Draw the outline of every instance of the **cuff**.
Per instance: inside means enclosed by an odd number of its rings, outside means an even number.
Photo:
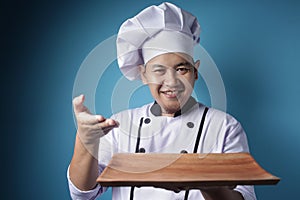
[[[233,190],[240,192],[244,199],[245,200],[256,200],[256,194],[255,196],[254,186],[247,186],[243,185],[239,185]]]
[[[86,191],[83,191],[79,189],[74,185],[70,179],[69,172],[69,168],[68,166],[67,172],[67,176],[69,188],[71,198],[74,200],[91,200],[96,199],[96,197],[105,191],[106,191],[106,188],[101,187],[98,183],[97,185],[94,189]]]

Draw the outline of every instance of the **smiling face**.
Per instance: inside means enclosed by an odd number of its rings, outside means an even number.
[[[146,67],[141,66],[141,75],[143,82],[149,86],[151,93],[153,97],[160,106],[162,110],[162,115],[169,116],[174,116],[175,112],[181,109],[185,104],[190,97],[192,93],[194,86],[195,81],[198,78],[197,69],[200,63],[198,60],[195,64],[191,57],[184,54],[178,53],[167,53],[155,57],[150,60],[146,65]]]

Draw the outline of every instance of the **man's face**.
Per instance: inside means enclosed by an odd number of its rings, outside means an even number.
[[[157,102],[160,106],[162,110],[162,115],[173,116],[175,112],[181,109],[190,97],[194,87],[195,80],[197,80],[198,76],[196,68],[198,68],[200,62],[198,61],[194,64],[193,60],[188,56],[183,54],[175,53],[167,53],[155,57],[150,60],[146,65],[146,67],[141,66],[141,75],[143,82],[149,86],[152,95]]]

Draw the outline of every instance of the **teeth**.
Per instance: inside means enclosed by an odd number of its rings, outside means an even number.
[[[178,93],[178,91],[164,91],[163,93],[167,95],[177,95]]]
[[[167,90],[165,91],[160,91],[163,93],[167,95],[178,95],[181,91],[176,90],[172,91],[171,90]]]
[[[174,91],[166,91],[163,93],[171,95],[172,94],[177,93]]]

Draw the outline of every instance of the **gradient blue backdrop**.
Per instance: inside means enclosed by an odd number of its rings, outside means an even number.
[[[133,1],[120,1],[112,0],[105,2],[92,0],[88,1],[16,1],[1,2],[1,70],[2,142],[3,155],[1,163],[4,186],[0,195],[9,199],[70,199],[67,185],[66,172],[72,153],[76,129],[74,124],[72,112],[72,90],[77,71],[88,53],[102,41],[116,33],[121,23],[152,3],[158,4],[162,1],[137,0]],[[201,43],[215,61],[221,73],[226,88],[228,111],[240,121],[247,133],[252,155],[268,171],[282,178],[277,186],[256,186],[257,198],[267,200],[298,199],[299,190],[300,166],[299,152],[300,148],[300,105],[300,61],[300,1],[246,1],[234,0],[198,1],[194,0],[186,1],[177,0],[172,2],[197,15],[202,28]],[[105,73],[105,77],[100,82],[96,97],[97,102],[96,111],[107,116],[111,115],[110,102],[111,88],[121,75],[115,62]],[[148,89],[142,88],[134,95],[137,100],[132,100],[130,106],[136,106],[152,100],[150,95],[141,95]],[[210,102],[205,84],[200,81],[196,88],[200,94],[203,90],[203,95],[200,99],[209,105]],[[110,199],[110,191],[99,199]]]

